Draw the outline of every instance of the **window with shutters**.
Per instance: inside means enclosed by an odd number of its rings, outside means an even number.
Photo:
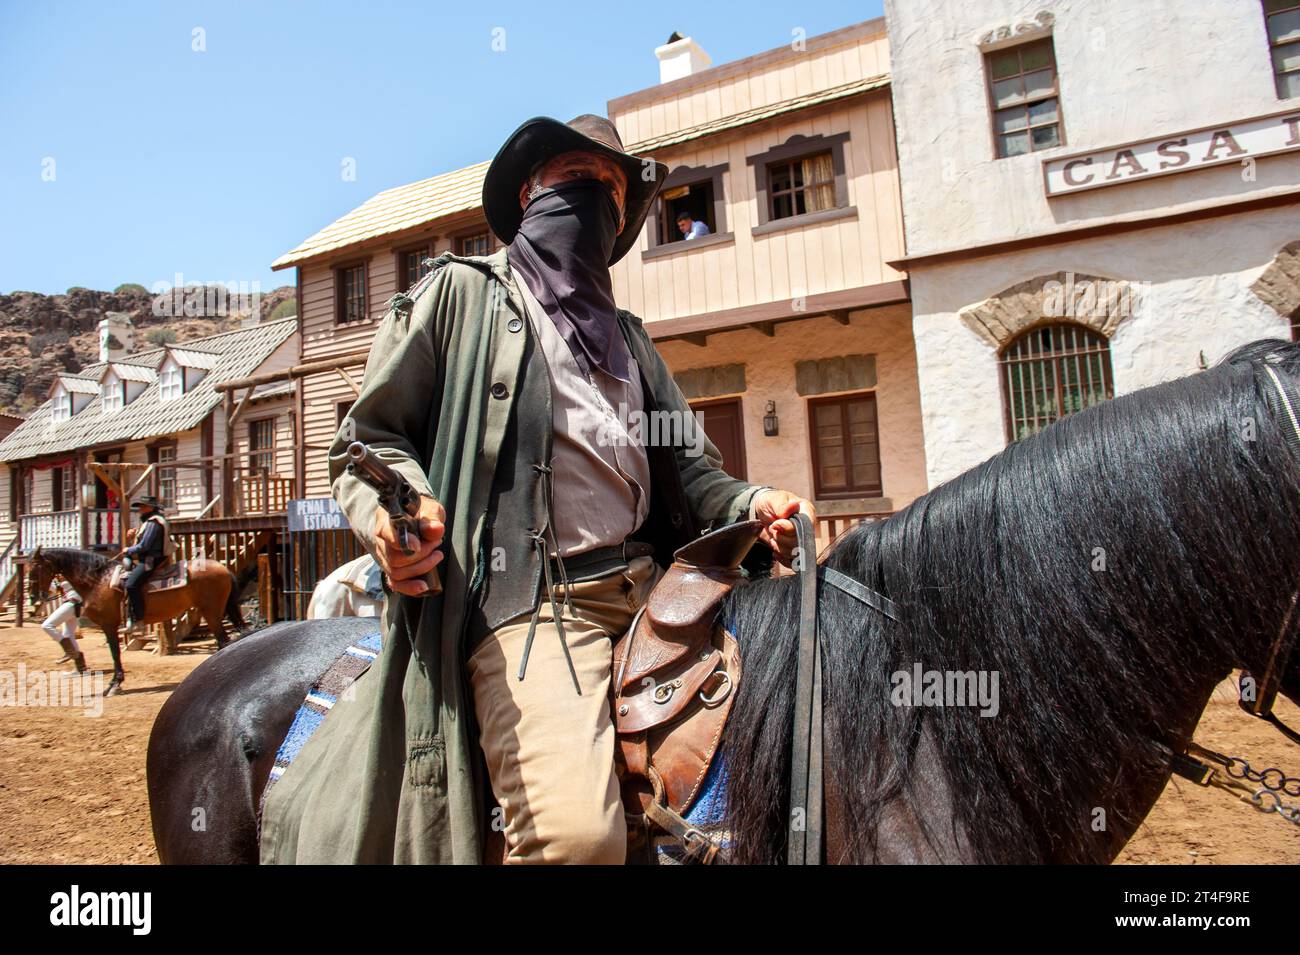
[[[1008,440],[1017,440],[1041,430],[1060,418],[1113,397],[1112,371],[1108,340],[1104,336],[1084,326],[1075,324],[1053,324],[1030,329],[1013,339],[1003,351],[999,365],[1001,375]]]
[[[877,406],[874,391],[853,394],[810,399],[808,404],[816,498],[873,497],[883,494],[879,442]]]

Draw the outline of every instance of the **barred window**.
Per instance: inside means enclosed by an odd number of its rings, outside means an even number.
[[[367,314],[366,307],[366,268],[363,263],[355,266],[339,269],[336,273],[337,304],[336,321],[342,323],[365,320]]]
[[[1300,96],[1300,0],[1264,0],[1263,7],[1278,98],[1284,99]]]
[[[1008,440],[1018,440],[1042,429],[1062,417],[1113,397],[1112,371],[1108,341],[1105,337],[1083,326],[1074,324],[1055,324],[1032,329],[1021,334],[1004,349],[1000,362]]]
[[[986,68],[996,152],[998,158],[1020,155],[1061,145],[1064,140],[1061,122],[1058,79],[1052,40],[1049,38],[986,54]]]

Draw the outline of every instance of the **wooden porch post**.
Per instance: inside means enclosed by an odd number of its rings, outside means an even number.
[[[87,527],[87,511],[85,503],[84,487],[86,482],[86,451],[76,456],[75,472],[76,476],[76,488],[78,519],[78,523],[80,531],[80,545],[82,549],[87,549],[89,545],[89,535]]]

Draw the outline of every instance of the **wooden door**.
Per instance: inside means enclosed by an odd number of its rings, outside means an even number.
[[[700,421],[705,433],[718,449],[723,459],[723,469],[732,476],[741,480],[748,480],[746,463],[742,403],[740,397],[692,402],[691,407]]]

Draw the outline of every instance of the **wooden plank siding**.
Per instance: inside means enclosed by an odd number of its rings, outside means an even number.
[[[739,127],[702,136],[652,153],[670,166],[707,167],[728,164],[722,179],[727,228],[735,240],[641,258],[649,243],[648,228],[612,273],[616,301],[644,319],[651,328],[658,321],[771,304],[795,313],[794,297],[897,284],[906,275],[887,264],[905,253],[883,19],[808,38],[806,50],[777,49],[609,101],[608,112],[627,146],[741,113],[873,78],[883,78],[881,85],[807,107],[799,106]],[[398,290],[398,252],[427,241],[435,254],[454,248],[455,236],[486,229],[480,210],[449,215],[384,235],[298,261],[303,363],[367,350],[388,300]],[[754,168],[747,160],[788,141],[791,136],[833,136],[845,133],[849,134],[843,148],[848,200],[856,215],[752,235],[759,222]],[[337,431],[337,407],[356,394],[335,370],[301,378],[304,497],[329,495],[326,452]],[[336,269],[365,262],[367,267],[367,320],[337,324]],[[359,383],[364,369],[358,364],[346,371]]]
[[[804,118],[797,117],[730,141],[688,149],[679,147],[663,158],[672,166],[701,167],[728,164],[723,180],[731,242],[678,252],[643,261],[640,254],[649,246],[646,236],[612,270],[616,300],[649,323],[815,294],[898,281],[906,276],[886,263],[904,250],[891,106],[887,90],[866,95],[841,108]],[[755,236],[750,231],[759,224],[754,171],[746,160],[787,141],[792,135],[827,136],[846,131],[851,134],[844,151],[849,204],[857,209],[854,217]]]

